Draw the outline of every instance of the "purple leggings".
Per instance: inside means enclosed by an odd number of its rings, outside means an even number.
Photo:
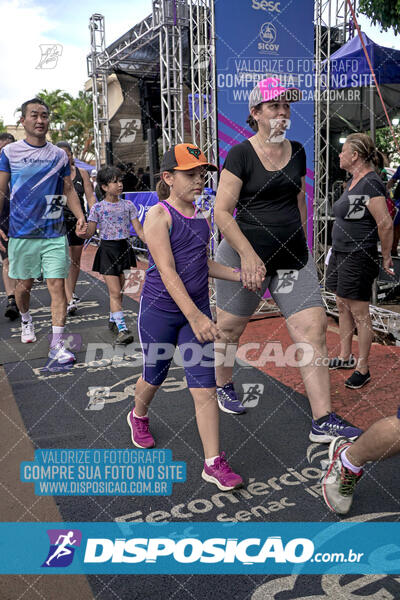
[[[143,357],[143,368],[142,377],[148,383],[156,386],[161,385],[167,376],[170,365],[173,359],[179,366],[183,366],[189,388],[212,388],[216,386],[214,366],[214,347],[213,342],[200,343],[196,338],[186,318],[182,312],[168,312],[155,307],[153,302],[143,297],[141,299],[138,320],[138,328]],[[199,309],[211,319],[211,314],[209,304]],[[180,353],[174,352],[178,345]]]

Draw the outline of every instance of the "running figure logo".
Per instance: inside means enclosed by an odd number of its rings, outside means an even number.
[[[90,386],[88,389],[88,395],[90,399],[88,404],[85,410],[90,410],[94,411],[103,410],[106,401],[105,399],[110,397],[110,387]]]
[[[264,389],[264,384],[242,384],[243,388],[243,395],[242,404],[248,408],[257,407],[259,400],[263,393]]]
[[[48,358],[48,359],[44,367],[40,369],[40,373],[53,373],[69,371],[73,368],[74,364],[70,362],[65,364],[58,362],[57,358]],[[77,351],[81,350],[82,344],[82,339],[80,334],[61,334],[60,341],[66,350]],[[53,339],[52,334],[48,335],[49,342],[51,345]]]
[[[54,69],[57,65],[59,57],[62,55],[63,47],[61,44],[40,44],[39,46],[41,53],[41,57],[36,69]]]
[[[57,220],[61,218],[63,211],[63,209],[66,205],[66,196],[62,195],[45,195],[46,203],[46,208],[44,213],[41,219],[52,219]]]
[[[137,134],[141,128],[141,123],[140,119],[129,119],[125,118],[123,119],[119,119],[120,125],[120,134],[115,143],[132,143],[135,141]]]
[[[201,45],[194,46],[197,51],[195,55],[197,59],[195,57],[195,63],[198,69],[207,69],[210,63],[210,55],[209,46],[203,44]]]
[[[138,269],[129,269],[124,270],[125,282],[122,290],[124,294],[135,294],[139,292],[141,284],[145,277],[145,271]]]
[[[40,566],[45,567],[66,567],[71,564],[74,556],[75,548],[81,546],[82,534],[80,530],[57,529],[53,530],[47,530],[50,542],[50,547],[46,561]]]
[[[64,333],[60,335],[60,339],[64,345],[65,349],[77,352],[81,350],[82,344],[82,336],[79,334]],[[48,334],[49,344],[52,340],[52,334]]]
[[[279,143],[285,139],[287,130],[290,129],[291,124],[291,120],[286,118],[276,119],[269,119],[271,131],[269,137],[265,140],[270,142]]]
[[[278,277],[278,281],[276,287],[274,291],[276,293],[284,293],[286,294],[292,292],[294,285],[298,278],[299,274],[299,270],[290,269],[292,270],[285,269],[277,270]]]
[[[356,220],[364,218],[366,208],[368,204],[370,197],[366,195],[349,195],[349,208],[347,213],[345,217],[346,220]]]

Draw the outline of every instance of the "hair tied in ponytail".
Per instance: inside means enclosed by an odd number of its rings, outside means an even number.
[[[165,200],[169,198],[170,194],[170,188],[167,184],[162,178],[157,184],[156,187],[156,192],[158,196],[159,200]]]

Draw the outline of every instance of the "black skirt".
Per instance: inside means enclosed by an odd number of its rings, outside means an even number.
[[[328,290],[332,291],[338,296],[347,299],[357,300],[367,302],[371,300],[374,279],[379,275],[379,257],[377,247],[373,246],[359,251],[351,252],[332,251],[329,262],[326,274],[326,286]]]
[[[100,273],[104,275],[113,275],[118,276],[123,273],[124,270],[128,270],[132,267],[136,267],[136,256],[128,240],[123,239],[121,240],[101,240],[100,245],[96,253],[93,264],[92,270]]]

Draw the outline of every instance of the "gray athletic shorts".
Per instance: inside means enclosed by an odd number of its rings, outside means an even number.
[[[307,264],[301,270],[289,269],[278,270],[274,276],[267,276],[263,283],[261,291],[253,292],[243,287],[242,283],[216,279],[216,299],[217,307],[234,315],[246,317],[253,315],[268,287],[273,299],[286,319],[293,314],[312,307],[323,307],[315,263],[310,253]],[[218,248],[216,258],[217,262],[230,267],[240,267],[241,263],[238,253],[232,249],[224,238]]]

